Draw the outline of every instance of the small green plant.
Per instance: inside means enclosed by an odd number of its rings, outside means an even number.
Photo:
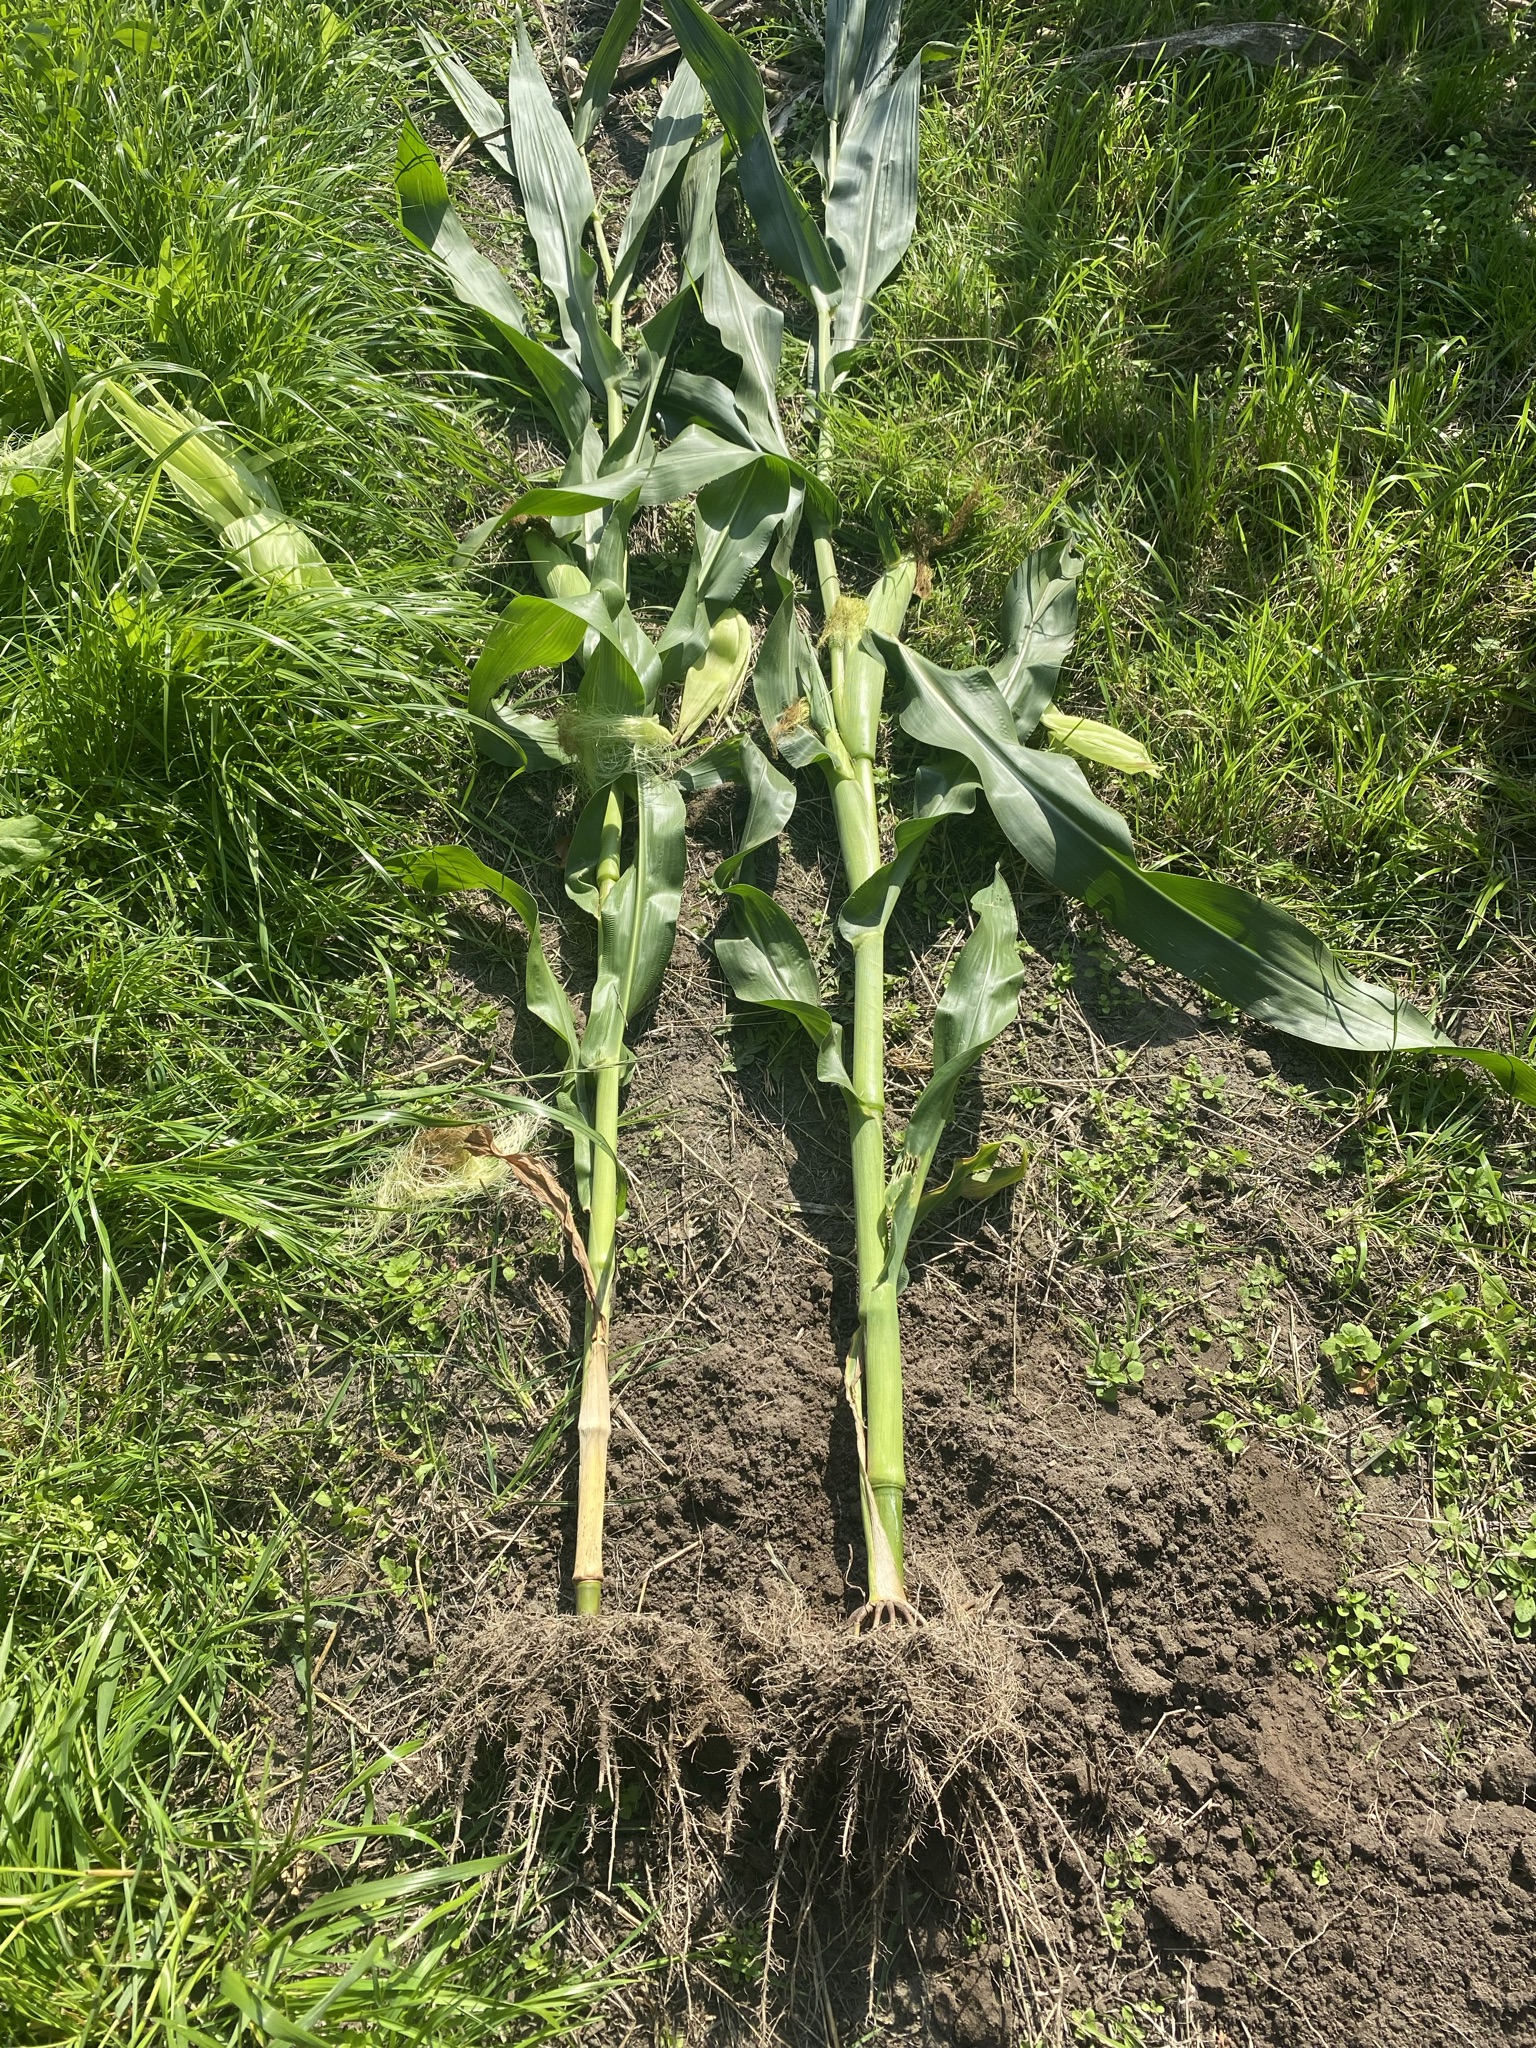
[[[1390,1592],[1375,1596],[1363,1589],[1344,1586],[1326,1603],[1322,1618],[1312,1626],[1322,1654],[1303,1653],[1297,1668],[1322,1671],[1337,1701],[1355,1698],[1361,1707],[1370,1707],[1380,1687],[1408,1675],[1417,1647],[1400,1633],[1397,1603]]]

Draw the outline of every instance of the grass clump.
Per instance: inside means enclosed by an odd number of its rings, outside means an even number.
[[[435,999],[416,979],[440,928],[380,876],[390,851],[452,805],[452,671],[481,611],[445,566],[486,460],[474,405],[448,404],[413,368],[453,352],[453,318],[423,301],[395,236],[378,109],[405,81],[367,17],[274,0],[250,8],[199,0],[128,23],[106,5],[0,11],[0,212],[7,251],[0,323],[0,815],[38,821],[7,838],[0,873],[0,1346],[4,1377],[5,1778],[0,1999],[17,2042],[540,2039],[580,2017],[597,1991],[555,1962],[536,1881],[505,1894],[502,1859],[455,1859],[433,1815],[380,1810],[378,1746],[337,1763],[314,1673],[335,1616],[312,1589],[339,1549],[399,1547],[359,1461],[421,1413],[436,1291],[369,1254],[354,1226],[356,1180],[374,1175],[391,1130],[443,1115],[444,1090],[388,1087]],[[186,486],[188,452],[217,445],[244,466],[264,532],[210,519]],[[291,1365],[346,1353],[370,1434],[335,1391],[323,1416],[288,1387]],[[273,528],[321,573],[269,575]]]

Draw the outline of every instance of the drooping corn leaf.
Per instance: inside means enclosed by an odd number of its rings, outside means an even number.
[[[829,120],[842,125],[847,119],[859,98],[879,82],[895,61],[900,29],[900,0],[830,0],[826,10],[823,100]]]
[[[574,1073],[581,1042],[569,1000],[554,975],[544,951],[537,907],[529,892],[502,871],[492,868],[466,847],[443,845],[412,851],[391,862],[392,869],[404,885],[437,893],[488,889],[511,907],[523,924],[527,939],[525,986],[528,1007],[561,1041],[567,1056],[567,1072]]]
[[[765,635],[753,673],[754,696],[770,746],[794,767],[806,767],[829,758],[821,735],[829,729],[834,715],[815,653],[798,618],[793,591],[783,599]]]
[[[826,201],[826,237],[843,285],[834,328],[834,360],[850,353],[867,337],[875,294],[905,256],[915,230],[918,192],[918,114],[923,59],[920,54],[900,73],[860,99],[838,150],[834,179]]]
[[[750,572],[757,566],[776,528],[784,521],[799,490],[789,465],[780,456],[766,455],[700,492],[696,506],[695,529],[698,564],[697,593],[700,603],[727,603],[735,599]]]
[[[608,102],[620,64],[640,22],[643,0],[616,0],[615,6],[587,70],[573,117],[574,141],[578,148],[585,149]]]
[[[643,252],[646,233],[661,207],[672,184],[692,152],[702,130],[705,96],[702,84],[687,62],[680,64],[656,114],[642,170],[623,223],[611,289],[617,296],[625,293]]]
[[[653,648],[637,646],[628,625],[644,640],[632,618],[623,625],[616,621],[601,591],[594,589],[567,597],[520,595],[513,599],[492,630],[469,678],[469,714],[476,723],[476,744],[492,759],[520,766],[524,756],[517,730],[504,721],[493,700],[511,677],[559,665],[577,653],[590,632],[609,650],[603,675],[622,696],[622,708],[637,714],[644,713],[661,677]],[[636,656],[646,665],[644,677],[636,665]],[[502,751],[510,743],[513,753]]]
[[[1012,575],[1004,600],[1000,636],[1006,653],[990,670],[1013,714],[1019,739],[1029,739],[1058,688],[1060,671],[1074,641],[1078,614],[1078,584],[1084,560],[1069,543],[1056,543],[1033,551]]]
[[[462,63],[439,38],[424,29],[419,32],[421,42],[441,83],[470,129],[501,169],[511,175],[512,165],[507,136],[507,113],[503,103],[484,89]]]
[[[1056,743],[1080,757],[1125,773],[1158,777],[1162,771],[1143,743],[1118,728],[1099,721],[1064,712],[1052,705],[1042,711],[1040,722]]]
[[[728,261],[720,235],[716,207],[721,147],[719,138],[697,150],[684,177],[680,208],[686,240],[688,268],[697,279],[703,315],[742,367],[731,409],[746,423],[752,441],[760,448],[782,453],[787,450],[776,396],[785,324],[782,313],[753,290]]]
[[[736,998],[796,1018],[817,1047],[817,1077],[850,1092],[853,1086],[842,1059],[842,1030],[821,1001],[814,966],[804,941],[788,914],[767,894],[753,885],[735,882],[725,891],[732,901],[731,920],[714,945],[718,959]]]
[[[749,427],[732,392],[719,379],[703,374],[673,369],[658,397],[657,415],[666,433],[676,436],[691,424],[703,425],[754,453],[758,450],[757,438]]]
[[[664,0],[668,17],[685,57],[704,85],[735,150],[738,183],[769,259],[811,299],[830,304],[837,298],[840,280],[826,243],[802,200],[789,184],[778,161],[769,127],[762,83],[754,63],[734,38],[699,5],[699,0]]]
[[[530,389],[542,398],[571,448],[579,445],[592,416],[589,393],[571,358],[528,333],[525,309],[499,269],[475,249],[448,199],[447,185],[436,159],[409,119],[402,128],[396,178],[402,231],[443,269],[458,298],[488,320],[531,380]]]
[[[1536,1069],[1508,1054],[1454,1045],[1420,1011],[1389,990],[1355,977],[1320,939],[1284,912],[1221,882],[1139,868],[1124,819],[1095,798],[1075,761],[1020,746],[1008,705],[988,671],[946,671],[884,635],[877,646],[908,688],[900,722],[911,736],[969,760],[1007,837],[1043,878],[1082,900],[1149,955],[1269,1025],[1311,1042],[1359,1052],[1435,1051],[1481,1064],[1521,1101],[1536,1103]]]
[[[678,745],[686,743],[710,719],[733,703],[744,679],[752,651],[752,634],[746,618],[732,607],[721,613],[711,626],[709,643],[702,660],[689,669],[686,675],[674,729]]]
[[[1003,1148],[1000,1142],[987,1141],[976,1152],[955,1162],[943,1183],[925,1192],[917,1204],[916,1221],[921,1222],[951,1200],[984,1201],[1016,1184],[1028,1173],[1030,1161],[1026,1155],[1011,1165],[997,1165]]]
[[[713,876],[717,885],[723,885],[740,871],[752,854],[779,836],[793,812],[797,796],[794,782],[775,767],[749,739],[743,736],[737,741],[733,778],[745,786],[749,795],[748,809],[736,850],[718,865]]]
[[[51,858],[59,842],[59,835],[34,814],[0,818],[0,883],[18,880]]]
[[[541,278],[554,300],[560,325],[589,391],[601,395],[624,374],[624,359],[605,328],[596,301],[597,265],[582,243],[596,210],[590,173],[552,98],[528,38],[520,9],[515,16],[515,34],[508,89],[508,128],[523,207],[533,237]]]
[[[956,963],[936,1011],[933,1032],[933,1073],[912,1110],[887,1200],[887,1278],[904,1285],[904,1260],[929,1170],[961,1082],[1016,1015],[1023,974],[1013,901],[1000,872],[971,901],[978,920]]]

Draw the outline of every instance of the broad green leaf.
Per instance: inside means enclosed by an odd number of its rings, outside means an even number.
[[[907,555],[881,576],[871,590],[860,616],[857,612],[844,638],[843,679],[841,689],[834,687],[833,704],[838,726],[849,752],[857,758],[874,759],[886,677],[885,663],[862,643],[865,632],[880,632],[898,638],[915,588],[916,561]]]
[[[731,919],[716,941],[716,955],[737,999],[795,1017],[816,1045],[818,1078],[851,1093],[852,1083],[843,1062],[841,1028],[821,1002],[815,969],[804,940],[785,911],[769,895],[752,885],[736,882],[725,891],[732,901]]]
[[[830,0],[826,10],[823,100],[830,121],[844,124],[859,98],[880,81],[895,61],[900,30],[900,0]]]
[[[1064,712],[1053,706],[1047,706],[1042,712],[1040,722],[1056,743],[1076,755],[1127,774],[1142,774],[1156,778],[1162,771],[1141,741],[1113,726]]]
[[[758,451],[725,439],[703,426],[690,425],[668,446],[658,451],[640,493],[640,503],[647,506],[674,503],[686,496],[720,482],[758,460]]]
[[[915,229],[918,191],[918,116],[923,58],[919,56],[901,72],[859,102],[839,147],[834,180],[826,201],[826,236],[843,285],[834,328],[834,356],[845,356],[867,337],[874,295],[904,257]]]
[[[584,595],[591,589],[590,580],[561,545],[534,528],[525,535],[525,548],[545,596],[557,599],[573,598]]]
[[[574,113],[573,126],[575,145],[584,150],[608,102],[623,56],[639,25],[644,0],[616,0],[613,11],[588,68]]]
[[[520,764],[524,755],[515,728],[503,726],[494,699],[511,677],[559,665],[577,653],[590,632],[607,651],[598,676],[612,691],[586,709],[644,713],[660,679],[659,663],[632,618],[615,619],[599,590],[565,597],[521,595],[512,600],[493,629],[469,678],[469,712],[477,727],[477,743],[491,759],[508,760],[498,749],[497,734],[505,730],[515,750],[514,765]],[[646,664],[644,674],[636,667],[636,657]]]
[[[688,232],[688,265],[698,280],[703,315],[742,365],[733,404],[758,447],[781,453],[787,450],[776,396],[785,324],[782,313],[763,299],[729,263],[719,232],[715,196],[719,178],[719,140],[696,153],[685,180],[685,214]]]
[[[748,738],[742,736],[736,743],[737,755],[734,778],[744,784],[749,794],[748,811],[736,850],[716,867],[714,881],[721,886],[739,872],[750,855],[779,836],[793,812],[796,800],[795,783],[779,771]]]
[[[615,294],[625,293],[642,254],[646,233],[665,200],[665,196],[693,150],[702,129],[705,98],[703,86],[687,62],[680,64],[657,112],[642,169],[623,224],[611,290]]]
[[[447,183],[433,154],[409,120],[402,129],[396,177],[402,232],[442,268],[459,299],[487,318],[530,377],[571,447],[579,446],[591,418],[590,396],[571,359],[528,334],[525,309],[498,268],[475,249],[448,199]]]
[[[577,757],[566,750],[558,724],[554,719],[497,706],[494,716],[497,732],[506,734],[523,756],[523,771],[530,773],[557,771],[575,766]]]
[[[623,374],[625,361],[606,330],[596,302],[597,265],[583,245],[583,236],[595,217],[595,200],[589,171],[551,96],[518,10],[515,14],[515,39],[508,86],[508,128],[524,210],[532,233],[541,277],[555,302],[562,333],[576,357],[588,389],[600,395]]]
[[[471,131],[505,172],[513,174],[507,135],[507,111],[504,103],[485,90],[439,38],[424,29],[419,31],[420,40],[439,79]]]
[[[884,864],[846,898],[838,914],[839,933],[850,946],[887,928],[900,894],[940,816],[936,815],[900,820],[895,827],[895,852],[892,860]]]
[[[701,603],[733,601],[760,559],[778,525],[784,520],[798,488],[788,464],[776,455],[766,455],[700,492],[696,505],[695,542],[698,561],[697,595]]]
[[[821,734],[829,728],[833,715],[816,655],[799,621],[792,591],[781,603],[765,635],[754,671],[753,686],[758,710],[771,748],[794,767],[805,767],[828,758]]]
[[[1357,1052],[1435,1051],[1481,1064],[1521,1101],[1536,1103],[1536,1070],[1508,1054],[1458,1046],[1444,1038],[1422,1012],[1389,990],[1355,977],[1320,939],[1284,912],[1224,883],[1138,868],[1125,821],[1095,798],[1074,761],[1019,745],[1008,706],[988,671],[953,672],[942,669],[883,635],[876,644],[909,688],[900,723],[912,737],[963,756],[973,765],[1003,832],[1043,878],[1080,899],[1149,955],[1267,1024],[1308,1041]]]
[[[502,871],[492,868],[466,847],[441,845],[415,851],[396,858],[391,867],[404,885],[437,893],[487,889],[511,908],[523,924],[527,938],[525,985],[528,1008],[560,1039],[567,1052],[567,1072],[574,1072],[581,1042],[569,1001],[554,975],[544,951],[537,907],[529,892]]]
[[[657,414],[666,432],[675,436],[692,424],[707,426],[724,439],[733,441],[751,453],[758,452],[758,443],[732,393],[720,380],[704,374],[674,370],[668,376],[658,399]]]
[[[0,818],[0,883],[18,880],[48,860],[59,845],[59,835],[33,814]]]
[[[1078,585],[1084,562],[1069,543],[1057,543],[1033,551],[1015,571],[1005,595],[1000,634],[1006,653],[990,670],[1014,716],[1018,738],[1028,740],[1056,693],[1062,666],[1073,645],[1078,617]]]
[[[912,1110],[888,1199],[887,1276],[900,1284],[903,1262],[928,1173],[961,1082],[1016,1016],[1023,973],[1013,900],[1000,873],[971,900],[978,921],[952,972],[936,1012],[933,1033],[933,1074]]]
[[[687,742],[707,721],[735,702],[752,655],[752,634],[748,622],[738,610],[728,609],[712,623],[709,645],[702,660],[687,671],[674,730],[679,746]]]
[[[685,57],[704,85],[737,154],[737,181],[769,259],[810,297],[830,304],[839,291],[839,275],[823,237],[802,200],[789,184],[778,161],[768,123],[763,88],[755,64],[734,38],[705,12],[698,0],[664,0],[666,11]]]

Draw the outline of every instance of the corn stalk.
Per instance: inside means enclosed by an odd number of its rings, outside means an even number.
[[[506,100],[494,99],[440,41],[423,38],[438,80],[491,159],[514,178],[557,331],[545,329],[502,272],[475,248],[451,204],[443,171],[409,121],[401,137],[397,174],[402,228],[502,344],[508,378],[563,438],[569,457],[558,475],[531,485],[468,538],[467,557],[515,522],[537,589],[514,597],[493,628],[468,679],[466,714],[482,757],[514,774],[571,774],[585,794],[564,867],[567,898],[597,925],[597,969],[580,1022],[544,951],[538,907],[525,889],[460,846],[424,849],[407,863],[406,878],[432,888],[493,888],[526,929],[526,1000],[563,1048],[556,1099],[570,1115],[591,1280],[581,1373],[574,1607],[584,1615],[601,1610],[617,1225],[624,1206],[619,1119],[635,1030],[664,973],[674,941],[686,863],[685,794],[744,772],[766,789],[785,782],[748,741],[697,751],[697,735],[734,704],[747,669],[752,635],[734,601],[771,539],[793,529],[811,481],[783,447],[731,427],[772,407],[778,354],[772,349],[735,390],[693,379],[728,431],[682,422],[663,449],[651,433],[666,386],[689,386],[673,365],[679,331],[718,255],[719,146],[701,145],[706,100],[695,74],[681,65],[658,111],[641,175],[614,242],[599,216],[585,152],[639,13],[638,0],[624,0],[602,41],[567,127],[517,15]],[[696,495],[694,545],[684,587],[666,624],[654,640],[630,608],[628,531],[637,510]],[[637,330],[626,325],[626,307],[652,228],[675,225],[683,287]],[[549,675],[575,669],[575,687],[546,705]]]
[[[717,954],[737,997],[794,1015],[815,1042],[819,1077],[841,1091],[849,1120],[860,1322],[845,1373],[859,1451],[868,1594],[859,1620],[910,1618],[905,1563],[902,1361],[899,1303],[914,1226],[947,1199],[990,1195],[1019,1177],[985,1144],[930,1191],[930,1171],[960,1083],[1015,1015],[1022,974],[1013,901],[1001,873],[973,899],[974,925],[934,1014],[932,1075],[889,1155],[884,1094],[885,933],[901,892],[934,828],[987,802],[1010,842],[1041,877],[1080,899],[1143,951],[1268,1024],[1314,1043],[1363,1052],[1440,1051],[1478,1062],[1523,1101],[1536,1102],[1536,1070],[1507,1054],[1453,1045],[1413,1005],[1351,973],[1320,940],[1285,913],[1223,883],[1139,866],[1125,820],[1093,794],[1078,757],[1140,772],[1153,768],[1140,743],[1097,722],[1067,717],[1052,702],[1075,631],[1081,558],[1065,543],[1035,551],[1009,583],[994,665],[956,673],[934,664],[900,638],[917,569],[912,556],[893,558],[867,595],[846,595],[835,548],[836,510],[829,502],[831,400],[869,331],[874,296],[908,248],[917,216],[920,54],[898,67],[899,0],[831,0],[827,16],[820,227],[784,176],[774,151],[761,84],[747,52],[693,0],[664,0],[681,49],[709,95],[732,147],[732,170],[767,255],[810,302],[819,490],[805,499],[822,617],[824,661],[799,617],[797,587],[786,572],[753,680],[770,746],[791,768],[820,771],[830,788],[847,890],[838,918],[853,993],[851,1046],[822,997],[810,949],[784,909],[746,879],[721,875],[732,908]],[[923,748],[910,814],[895,817],[880,801],[876,765],[890,711]],[[705,276],[704,307],[728,346],[747,360],[731,307]],[[754,804],[741,854],[762,842],[765,818]],[[1065,752],[1030,744],[1042,726]]]

